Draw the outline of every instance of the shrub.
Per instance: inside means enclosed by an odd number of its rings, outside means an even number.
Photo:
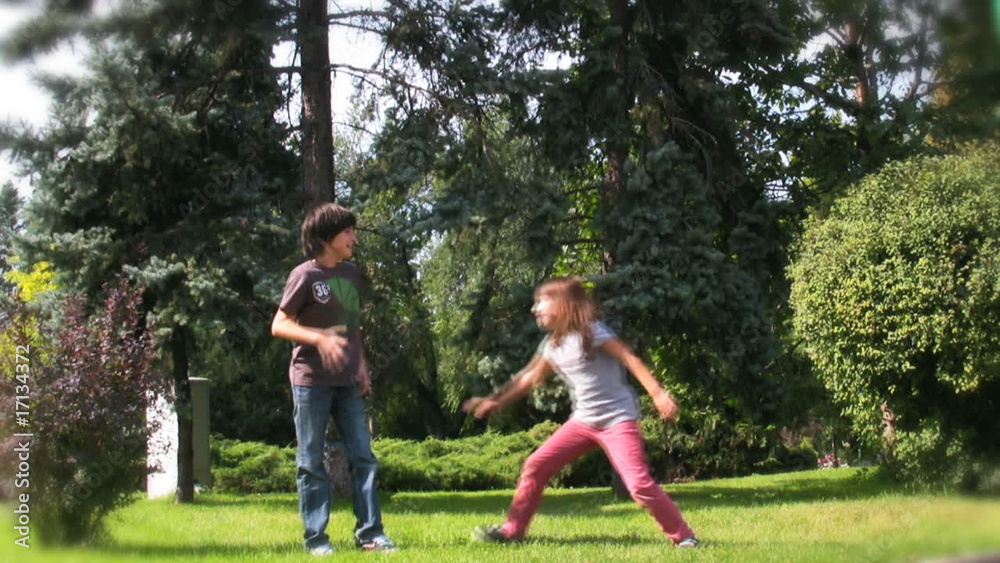
[[[492,433],[452,440],[429,439],[421,441],[390,439],[375,440],[375,452],[380,461],[379,485],[382,490],[476,490],[514,487],[523,462],[531,452],[559,427],[555,422],[544,422],[526,431],[502,435]],[[555,478],[555,485],[561,482],[562,476]]]
[[[795,329],[823,381],[853,425],[855,434],[871,446],[882,446],[888,468],[907,481],[944,484],[973,483],[987,476],[979,468],[995,466],[1000,457],[1000,420],[994,414],[1000,395],[1000,246],[1000,145],[993,142],[967,148],[963,153],[945,157],[925,157],[891,165],[857,185],[824,216],[811,217],[791,271]]]
[[[443,490],[476,490],[513,487],[525,458],[559,426],[555,422],[544,422],[527,431],[507,435],[489,434],[453,440],[428,439],[419,441],[386,438],[373,441],[373,449],[379,460],[379,488],[384,491]],[[262,493],[267,492],[295,492],[296,467],[294,447],[281,448],[267,444],[215,438],[212,442],[212,459],[215,490],[222,492]],[[568,469],[553,481],[558,486],[569,473]]]
[[[10,318],[5,334],[34,334],[44,349],[30,348],[28,377],[20,381],[12,375],[0,378],[0,395],[13,396],[18,385],[30,397],[29,428],[20,427],[12,432],[31,432],[29,489],[32,528],[43,543],[77,543],[91,540],[102,532],[105,515],[128,502],[143,484],[146,473],[146,439],[152,429],[146,424],[146,407],[151,393],[164,391],[164,380],[153,368],[154,355],[139,312],[141,293],[121,281],[105,288],[104,308],[91,318],[85,312],[83,296],[71,296],[61,300],[62,319],[54,326],[46,326],[21,311]],[[9,439],[5,445],[8,450],[13,445]]]
[[[719,415],[708,412],[701,412],[684,417],[679,425],[665,424],[656,417],[645,417],[642,422],[647,454],[654,477],[662,481],[678,481],[694,479],[726,477],[756,473],[774,473],[816,468],[818,455],[811,444],[785,445],[776,431],[766,427],[749,424],[731,424]]]
[[[374,440],[373,449],[379,460],[379,489],[385,491],[485,490],[515,487],[524,460],[561,425],[547,420],[525,431],[507,434],[489,433],[476,436],[449,440],[431,438],[419,441],[388,438]],[[280,448],[266,444],[214,438],[212,445],[213,473],[216,491],[254,493],[295,491],[295,447]],[[675,428],[650,419],[643,423],[647,439],[647,449],[655,477],[670,480],[693,476],[692,468],[707,464],[703,445],[685,443],[675,429],[665,434],[649,430],[653,428]],[[737,454],[742,463],[751,458],[758,463],[753,466],[757,472],[775,472],[816,467],[817,453],[807,441],[794,446],[786,446],[779,441],[771,446]],[[559,472],[549,485],[558,487],[611,486],[613,481],[613,470],[603,451],[599,449],[582,457]],[[667,439],[674,445],[669,453],[659,448]],[[747,436],[736,436],[735,443],[743,443]]]
[[[283,448],[258,442],[242,442],[214,437],[211,444],[212,471],[214,482],[213,487],[216,491],[223,492],[257,493],[290,492],[296,491],[296,451],[294,447]]]

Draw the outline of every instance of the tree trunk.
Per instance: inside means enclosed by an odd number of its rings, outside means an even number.
[[[629,23],[628,0],[609,0],[611,25],[621,28],[622,34],[610,44],[610,54],[612,63],[613,79],[619,82],[619,87],[615,92],[614,99],[608,101],[615,112],[612,118],[616,123],[623,125],[628,124],[632,94],[629,90],[627,62],[626,38],[630,34]],[[627,126],[617,128],[606,141],[607,162],[605,190],[601,193],[601,202],[605,209],[612,209],[617,206],[625,186],[624,168],[628,153]],[[616,264],[617,258],[612,248],[612,241],[607,240],[603,251],[602,262],[602,274],[608,273]]]
[[[877,87],[869,70],[869,64],[870,55],[866,43],[860,18],[852,17],[845,25],[846,41],[844,47],[845,55],[850,63],[856,82],[855,87],[855,100],[860,108],[857,118],[857,135],[856,146],[858,153],[862,158],[871,154],[872,144],[868,131],[871,126],[878,122],[878,116],[872,114],[877,95]]]
[[[835,429],[832,429],[831,432],[832,451],[833,457],[833,465],[836,469],[840,467],[839,463],[839,459],[837,439],[836,433]]]
[[[301,116],[303,173],[304,191],[313,203],[335,201],[331,93],[328,14],[327,0],[300,0],[298,18],[298,43],[301,59],[301,85],[302,107]]]
[[[189,376],[188,334],[185,328],[177,326],[171,339],[171,356],[173,367],[174,405],[178,420],[177,455],[178,479],[175,499],[175,503],[188,503],[194,500],[193,441],[193,432],[190,383]]]
[[[887,466],[892,466],[894,462],[894,451],[896,440],[896,428],[895,430],[896,415],[886,400],[880,406],[883,428],[883,460]]]
[[[346,450],[342,442],[337,442],[332,444],[326,444],[324,448],[324,463],[329,477],[332,497],[336,500],[350,498],[350,481],[351,477],[348,463]]]
[[[620,28],[623,33],[611,44],[611,56],[614,79],[619,81],[620,87],[615,93],[616,98],[611,101],[615,111],[613,118],[618,124],[627,124],[630,118],[631,101],[633,96],[629,86],[627,63],[626,38],[630,33],[628,0],[610,0],[610,14],[611,24]],[[626,135],[631,127],[622,127],[613,138],[608,139],[607,147],[608,159],[606,178],[606,188],[602,194],[602,205],[608,210],[615,208],[624,192],[625,184],[625,164],[628,154],[628,139]],[[606,240],[602,258],[602,274],[607,274],[616,266],[617,259],[612,240]],[[615,498],[622,500],[630,498],[629,493],[618,473],[612,468],[612,488]]]

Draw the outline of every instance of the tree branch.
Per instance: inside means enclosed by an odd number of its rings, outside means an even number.
[[[600,187],[594,184],[593,186],[564,191],[564,195],[569,196],[584,193],[591,193],[599,191]]]
[[[840,109],[848,113],[852,116],[857,117],[861,111],[861,105],[855,101],[843,98],[831,93],[827,92],[812,84],[803,81],[790,84],[790,86],[798,87],[827,103],[827,105]]]
[[[337,22],[332,24],[340,27],[354,29],[361,31],[378,35],[383,34],[384,30],[377,29],[355,24]]]
[[[603,245],[604,243],[603,239],[591,238],[578,238],[574,239],[567,239],[557,240],[556,243],[562,246],[571,246],[581,244],[588,244]]]
[[[555,222],[558,224],[564,224],[582,221],[590,221],[594,219],[593,215],[572,214],[559,219]]]
[[[371,131],[364,127],[353,123],[347,122],[335,121],[334,124],[339,126],[343,126],[366,134],[370,136],[375,137],[376,133]]]
[[[370,76],[377,76],[391,83],[402,85],[408,88],[423,92],[432,95],[436,95],[433,91],[427,88],[410,83],[390,73],[372,68],[362,68],[347,64],[335,63],[330,65],[330,70],[335,72],[341,70],[350,75],[359,78]],[[300,66],[286,66],[282,67],[273,67],[268,71],[280,74],[290,74],[301,73],[304,68]]]
[[[827,35],[832,38],[836,46],[843,46],[847,41],[847,37],[837,28],[827,28],[823,34]]]
[[[367,10],[363,9],[361,10],[357,10],[345,12],[341,12],[329,15],[329,20],[331,24],[336,22],[338,20],[355,18],[356,17],[370,17],[374,18],[381,17],[388,17],[390,12],[383,10]]]
[[[929,16],[923,15],[917,37],[919,37],[918,50],[913,71],[914,75],[913,80],[904,98],[905,100],[912,101],[915,97],[920,86],[924,83],[922,75],[926,64],[927,48],[927,43],[923,38],[927,36],[929,24],[928,25]]]

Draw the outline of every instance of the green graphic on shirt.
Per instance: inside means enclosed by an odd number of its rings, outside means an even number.
[[[339,316],[336,323],[345,325],[352,330],[360,327],[360,295],[355,285],[349,279],[338,277],[330,279],[326,282],[339,302],[342,308]]]

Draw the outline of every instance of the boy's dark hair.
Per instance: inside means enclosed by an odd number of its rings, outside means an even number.
[[[323,203],[312,209],[307,215],[303,221],[301,229],[301,241],[304,253],[309,258],[315,258],[323,252],[323,243],[328,242],[343,230],[356,226],[356,218],[352,211],[335,203]]]

